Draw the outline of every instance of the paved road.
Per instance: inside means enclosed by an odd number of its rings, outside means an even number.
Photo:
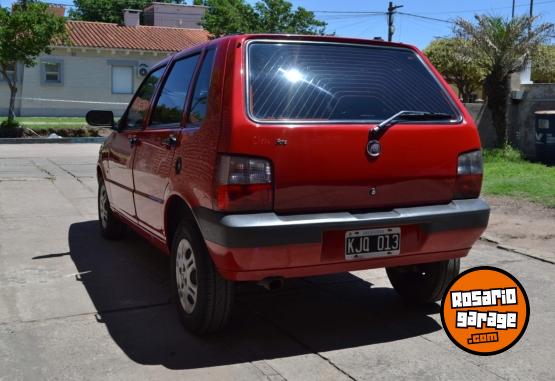
[[[509,270],[523,283],[530,297],[531,317],[527,332],[517,346],[505,353],[492,357],[472,356],[455,347],[443,332],[437,306],[417,309],[406,307],[392,290],[383,269],[292,281],[281,291],[270,293],[253,285],[241,285],[237,291],[237,302],[228,331],[200,339],[184,332],[168,299],[169,260],[132,234],[121,242],[108,242],[99,237],[96,218],[96,188],[94,163],[98,145],[0,145],[0,380],[87,379],[295,380],[466,379],[494,380],[501,379],[553,379],[552,369],[555,346],[555,302],[555,265],[479,243],[463,263],[464,268],[485,264]]]

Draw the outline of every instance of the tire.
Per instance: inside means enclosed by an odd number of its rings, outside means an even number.
[[[98,210],[100,231],[102,236],[107,239],[113,240],[121,238],[124,232],[124,225],[114,214],[111,209],[104,181],[100,178],[99,182],[98,195]]]
[[[221,330],[229,320],[234,294],[233,289],[234,283],[223,279],[217,271],[209,254],[200,232],[195,225],[184,219],[179,225],[174,235],[172,244],[171,275],[172,297],[181,320],[186,329],[192,333],[200,335]]]
[[[410,304],[423,304],[432,303],[441,300],[446,289],[451,281],[458,275],[460,268],[460,258],[445,261],[415,265],[386,268],[387,275],[394,288],[401,297]]]

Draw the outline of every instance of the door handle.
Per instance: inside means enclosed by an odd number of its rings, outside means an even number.
[[[168,137],[162,140],[162,145],[169,149],[176,146],[177,144],[177,138],[173,135],[169,135]]]
[[[129,135],[128,140],[131,146],[137,145],[140,141],[138,137],[136,136],[130,136]]]

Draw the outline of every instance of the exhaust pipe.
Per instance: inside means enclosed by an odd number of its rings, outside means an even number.
[[[270,277],[262,280],[258,282],[258,286],[259,285],[263,287],[267,290],[272,291],[277,290],[282,288],[284,283],[284,279],[281,277]]]

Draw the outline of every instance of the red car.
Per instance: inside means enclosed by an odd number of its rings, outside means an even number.
[[[221,328],[229,318],[235,281],[258,281],[270,289],[280,286],[283,279],[383,267],[397,292],[411,302],[439,301],[449,281],[459,272],[459,259],[465,256],[487,226],[490,207],[479,198],[482,180],[481,146],[475,123],[446,82],[417,48],[402,44],[332,37],[276,35],[236,35],[217,39],[167,58],[152,68],[117,124],[109,111],[90,111],[86,117],[90,125],[111,125],[114,131],[101,147],[98,164],[100,230],[105,238],[119,238],[126,224],[172,257],[172,285],[176,306],[187,329],[200,334]]]

